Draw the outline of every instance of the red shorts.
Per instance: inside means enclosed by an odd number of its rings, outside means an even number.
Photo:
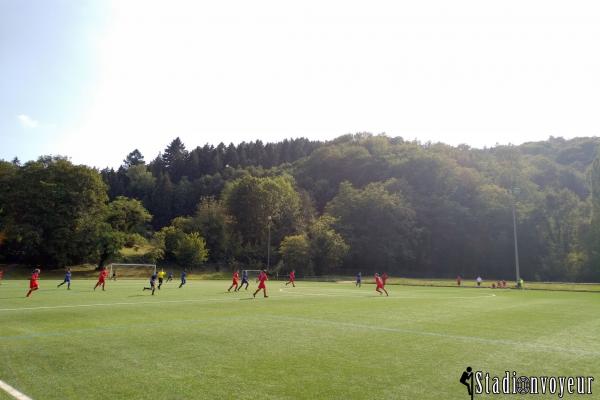
[[[234,279],[233,279],[232,283],[234,284],[232,285],[237,285],[238,284],[238,280]]]
[[[105,278],[101,278],[98,280],[98,284],[104,284],[105,282]]]
[[[259,283],[258,289],[266,289],[266,286],[264,281],[263,281]]]
[[[38,286],[38,282],[36,281],[30,281],[30,289],[36,288],[37,290]]]
[[[384,285],[378,284],[377,285],[377,289],[383,289],[384,287]]]

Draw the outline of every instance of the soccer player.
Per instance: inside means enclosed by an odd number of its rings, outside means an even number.
[[[1,281],[3,280],[4,270],[0,269],[0,284],[2,283]]]
[[[385,271],[382,275],[382,277],[383,285],[385,286],[389,277],[388,276],[386,272]]]
[[[482,279],[479,275],[476,280],[477,286],[480,287],[483,280]]]
[[[172,280],[173,280],[173,272],[171,271],[169,271],[167,278],[167,282],[168,282]]]
[[[375,272],[375,280],[377,287],[376,286],[376,291],[381,295],[383,294],[381,290],[383,290],[384,293],[385,291],[386,296],[390,296],[389,295],[384,286],[383,280],[382,279],[377,272],[376,274]]]
[[[295,270],[292,270],[289,275],[289,281],[285,283],[286,287],[290,282],[295,288]]]
[[[242,273],[242,281],[240,285],[237,289],[238,292],[241,288],[242,288],[244,284],[246,285],[245,290],[248,290],[249,281],[248,280],[248,274],[247,270],[243,270]]]
[[[259,285],[256,291],[254,292],[253,297],[255,297],[257,293],[261,290],[265,291],[264,292],[264,297],[266,298],[268,297],[266,287],[265,281],[268,280],[266,270],[263,269],[259,275],[258,279],[259,281]]]
[[[67,289],[70,290],[71,278],[71,269],[69,268],[68,267],[65,273],[64,281],[61,283],[57,285],[57,288],[67,283]]]
[[[111,280],[116,281],[117,279],[116,270],[113,270],[112,277],[111,275]],[[107,275],[108,277],[108,272]]]
[[[187,274],[185,268],[181,273],[181,282],[179,286],[179,288],[186,284],[186,280]]]
[[[356,276],[356,282],[355,286],[361,287],[362,277],[361,272],[357,272],[359,273]]]
[[[238,290],[239,272],[237,269],[233,274],[233,278],[232,283],[228,290],[228,293],[235,286],[234,292]]]
[[[166,274],[162,268],[161,270],[158,274],[158,289],[160,290],[163,283],[164,277]]]
[[[30,297],[31,293],[34,291],[39,289],[39,284],[38,284],[40,269],[36,268],[33,272],[30,279],[30,288],[26,296],[26,297]]]
[[[150,282],[150,287],[145,287],[144,286],[143,291],[148,290],[152,290],[152,295],[156,294],[155,293],[156,287],[157,273],[155,272],[151,275]]]
[[[457,283],[457,286],[461,286],[462,277],[459,274],[456,279]]]
[[[95,285],[94,290],[95,291],[98,286],[102,286],[102,290],[105,291],[105,281],[108,276],[108,272],[106,268],[107,267],[103,267],[99,275],[97,284]]]

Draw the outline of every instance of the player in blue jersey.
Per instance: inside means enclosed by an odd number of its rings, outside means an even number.
[[[64,281],[61,283],[57,285],[57,288],[65,284],[66,282],[67,286],[67,289],[70,290],[71,278],[71,271],[68,267],[65,273]]]
[[[181,282],[179,286],[179,288],[186,284],[186,280],[187,274],[185,268],[181,273]]]
[[[167,277],[167,281],[165,282],[168,282],[172,280],[173,280],[173,272],[171,271],[169,271]]]
[[[246,285],[245,290],[248,290],[249,281],[248,280],[248,274],[247,270],[243,270],[242,273],[242,280],[240,285],[237,289],[238,292],[242,287],[244,284]]]
[[[356,281],[355,286],[361,287],[362,277],[361,272],[357,272],[359,273],[356,276]]]
[[[157,277],[157,273],[155,272],[154,272],[151,277],[150,280],[150,287],[145,287],[144,286],[143,291],[147,290],[151,290],[153,295],[155,294]]]

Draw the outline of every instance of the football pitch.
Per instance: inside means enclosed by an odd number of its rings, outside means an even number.
[[[600,293],[588,293],[421,287],[388,285],[389,297],[378,296],[372,284],[357,288],[350,282],[331,283],[299,282],[296,288],[286,287],[282,282],[268,281],[269,298],[251,298],[256,285],[253,281],[249,290],[228,294],[229,281],[191,281],[179,290],[177,281],[169,282],[154,296],[142,291],[146,280],[126,280],[107,283],[106,291],[92,291],[94,280],[75,280],[70,291],[55,286],[60,281],[40,280],[41,289],[26,300],[27,281],[13,280],[0,284],[0,379],[35,400],[48,399],[466,399],[470,398],[458,379],[467,366],[502,376],[506,370],[529,376],[594,376],[600,380]],[[574,398],[600,398],[600,382],[596,394]],[[6,392],[0,391],[0,399],[12,399]],[[496,398],[505,396],[475,395],[475,398]],[[555,394],[532,398],[559,398]]]

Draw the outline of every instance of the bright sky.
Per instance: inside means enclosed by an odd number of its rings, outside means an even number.
[[[302,136],[314,139],[330,139],[343,134],[365,131],[454,144],[465,143],[478,147],[545,139],[550,135],[568,137],[600,134],[600,4],[595,1],[462,0],[376,1],[335,0],[169,1],[0,0],[0,158],[28,160],[43,154],[69,155],[73,161],[99,167],[118,166],[127,153],[138,147],[149,161],[178,135],[190,149],[198,145],[256,140],[273,141]]]

